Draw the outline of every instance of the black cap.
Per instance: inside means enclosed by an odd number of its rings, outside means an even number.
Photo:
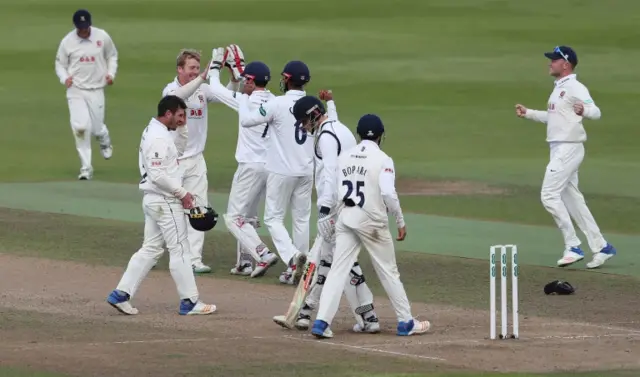
[[[357,133],[362,139],[371,140],[376,140],[384,134],[384,126],[381,120],[377,115],[371,114],[366,114],[359,119],[357,126]]]
[[[325,108],[321,100],[314,96],[304,96],[296,101],[293,107],[292,112],[296,120],[295,126],[297,127],[312,115],[313,112],[317,110],[322,114],[325,114],[326,112]]]
[[[571,47],[567,46],[556,46],[552,52],[547,52],[543,55],[549,59],[553,60],[557,60],[561,59],[566,61],[573,65],[574,67],[577,66],[578,62],[577,54],[575,52]]]
[[[310,81],[310,72],[308,66],[304,62],[300,61],[289,61],[285,66],[281,74],[288,76],[291,81],[296,84],[301,85],[305,84]]]
[[[88,10],[82,9],[80,9],[75,12],[73,16],[73,22],[77,29],[86,29],[91,26],[91,15]]]

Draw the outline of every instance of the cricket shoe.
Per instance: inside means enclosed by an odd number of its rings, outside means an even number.
[[[294,285],[294,278],[293,280],[295,269],[297,268],[294,266],[289,266],[286,270],[281,273],[279,277],[279,282],[282,284]]]
[[[101,145],[100,147],[101,153],[102,155],[105,160],[109,160],[112,157],[113,151],[112,145]]]
[[[368,319],[362,323],[356,323],[353,327],[353,331],[359,333],[368,333],[375,334],[380,332],[381,328],[377,317],[373,317]]]
[[[557,262],[558,267],[565,267],[573,264],[580,261],[584,258],[584,253],[580,247],[572,247],[564,251],[563,257],[559,260]]]
[[[284,315],[273,316],[273,321],[282,327],[288,329],[293,329],[294,327],[286,321],[286,316]]]
[[[240,263],[240,264],[233,267],[229,272],[233,275],[247,276],[251,275],[253,271],[253,267],[251,262],[247,261],[243,262]]]
[[[297,319],[295,323],[295,328],[302,331],[305,331],[309,329],[311,322],[311,316],[306,314],[299,314]]]
[[[261,261],[257,263],[255,268],[250,275],[253,278],[260,277],[264,275],[270,267],[274,266],[278,261],[278,256],[270,251],[262,255]]]
[[[617,250],[611,244],[607,243],[607,245],[599,252],[594,254],[592,261],[588,262],[585,266],[589,269],[594,269],[599,267],[603,265],[607,260],[611,258],[617,254]]]
[[[195,263],[192,266],[193,272],[196,273],[200,274],[201,273],[211,273],[212,270],[210,266],[205,265],[200,261]]]
[[[334,338],[333,337],[333,333],[326,322],[321,320],[315,320],[312,329],[311,333],[316,337],[322,339]]]
[[[93,173],[91,169],[84,169],[84,168],[80,170],[80,174],[78,176],[78,180],[91,180],[92,178]]]
[[[297,252],[292,259],[292,265],[296,266],[293,270],[293,285],[298,285],[299,282],[305,270],[305,266],[307,261],[307,255],[301,252]]]
[[[122,313],[126,315],[136,315],[140,312],[130,304],[130,295],[125,292],[116,289],[111,292],[106,301],[117,310]]]
[[[205,304],[200,301],[194,303],[189,299],[185,299],[180,302],[179,313],[181,315],[208,315],[214,313],[216,310],[216,306],[211,304]]]
[[[426,333],[430,329],[431,325],[429,321],[420,321],[413,319],[407,322],[399,322],[397,328],[397,336],[403,336],[420,335]]]

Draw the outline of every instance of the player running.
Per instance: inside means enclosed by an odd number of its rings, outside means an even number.
[[[340,300],[340,293],[344,288],[344,283],[363,245],[369,253],[375,270],[389,298],[398,318],[397,335],[404,336],[426,333],[430,327],[429,321],[418,321],[412,316],[409,302],[397,268],[393,241],[389,229],[387,211],[395,217],[398,230],[398,242],[406,238],[406,229],[403,215],[395,188],[395,176],[393,160],[379,148],[384,134],[384,126],[379,117],[370,113],[360,118],[357,127],[357,133],[362,141],[355,147],[345,151],[339,156],[337,180],[339,185],[339,199],[344,206],[339,213],[336,225],[336,247],[332,265],[322,292],[317,316],[312,329],[312,334],[320,338],[332,338],[333,334],[329,326],[337,312]]]
[[[258,206],[266,191],[267,173],[265,169],[265,165],[268,136],[268,123],[261,126],[247,128],[239,126],[237,146],[235,157],[238,163],[238,167],[234,176],[229,196],[227,212],[223,215],[227,229],[238,241],[236,265],[231,269],[231,274],[238,275],[252,275],[257,276],[264,273],[264,267],[277,262],[277,255],[270,252],[268,248],[260,238],[255,229],[259,226],[258,217]],[[262,62],[256,61],[246,65],[242,74],[243,79],[241,92],[236,92],[224,87],[220,82],[220,66],[215,64],[209,72],[210,87],[214,95],[224,104],[236,111],[239,109],[238,98],[243,94],[249,95],[249,109],[254,110],[276,97],[266,87],[271,78],[268,66]],[[213,52],[213,61],[224,61],[225,48],[215,48]],[[232,59],[235,51],[241,51],[237,46],[233,45],[226,48],[226,55]],[[261,271],[253,269],[253,260],[263,267]]]
[[[310,327],[311,315],[317,306],[329,271],[331,267],[335,246],[335,220],[340,206],[337,195],[338,191],[336,178],[338,166],[338,158],[344,150],[350,150],[357,145],[356,139],[348,128],[338,120],[336,108],[330,91],[321,91],[320,98],[327,100],[329,115],[320,99],[312,96],[306,96],[297,101],[292,109],[297,122],[295,127],[301,127],[315,137],[315,183],[317,195],[318,221],[317,227],[319,235],[315,242],[322,245],[314,245],[313,250],[320,250],[319,255],[310,255],[310,259],[319,267],[317,280],[299,313],[294,326],[300,330],[306,330]],[[357,321],[352,330],[358,332],[378,333],[380,329],[378,318],[374,310],[372,293],[366,282],[360,265],[356,260],[349,273],[349,278],[344,287],[344,294]],[[284,316],[276,316],[273,321],[284,327],[288,327]]]
[[[301,61],[288,62],[282,71],[281,90],[286,94],[276,97],[255,110],[251,109],[248,95],[243,94],[238,98],[240,122],[242,127],[255,127],[268,124],[269,142],[265,167],[268,173],[266,190],[265,223],[271,235],[274,244],[283,262],[290,266],[292,273],[281,275],[280,282],[296,284],[302,275],[309,246],[309,226],[311,207],[311,196],[313,181],[313,141],[304,129],[295,126],[296,121],[292,113],[293,104],[306,94],[303,88],[310,80],[309,68]],[[269,267],[275,264],[277,259],[267,263],[258,264],[251,276],[262,276]],[[291,239],[284,225],[285,213],[290,207],[293,223]]]

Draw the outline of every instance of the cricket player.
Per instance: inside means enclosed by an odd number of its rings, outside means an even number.
[[[616,249],[605,240],[578,187],[578,171],[585,154],[584,143],[587,138],[582,122],[583,118],[596,120],[601,118],[601,112],[595,103],[585,85],[578,81],[574,72],[578,62],[577,55],[573,49],[567,46],[558,46],[551,52],[544,53],[550,61],[549,74],[555,78],[554,88],[549,98],[546,110],[531,110],[519,104],[516,105],[516,116],[547,124],[547,141],[550,147],[550,160],[547,166],[541,190],[541,201],[546,210],[552,215],[564,238],[565,248],[562,258],[557,261],[558,266],[565,267],[584,259],[584,253],[580,246],[581,242],[577,236],[571,220],[572,218],[587,238],[590,249],[594,253],[593,258],[586,266],[591,269],[599,267],[616,254]]]
[[[112,157],[113,150],[108,129],[104,122],[105,114],[105,103],[104,86],[113,84],[116,75],[118,64],[118,53],[114,43],[108,33],[102,29],[92,26],[92,16],[87,10],[81,9],[74,13],[73,18],[75,29],[68,33],[62,40],[57,51],[55,62],[55,71],[60,81],[67,89],[66,94],[68,102],[71,126],[81,164],[78,180],[89,180],[93,178],[91,135],[95,137],[99,143],[102,156],[107,160]]]
[[[357,145],[356,139],[350,130],[338,120],[336,108],[331,91],[320,91],[320,98],[327,100],[330,117],[320,99],[313,96],[305,96],[298,100],[293,107],[293,113],[297,122],[295,127],[302,127],[309,134],[315,136],[315,184],[317,195],[318,221],[317,227],[319,235],[315,242],[322,243],[318,248],[314,246],[311,250],[320,250],[320,255],[310,257],[319,260],[317,282],[311,290],[298,316],[295,325],[299,330],[309,330],[312,311],[317,307],[327,276],[332,264],[335,247],[335,222],[339,207],[337,182],[336,177],[338,170],[338,158],[344,150],[350,150]],[[380,331],[380,325],[373,304],[373,295],[367,284],[359,263],[356,260],[349,272],[349,278],[344,286],[344,294],[357,321],[353,328],[354,332],[363,332],[376,333]]]
[[[344,206],[339,212],[336,227],[336,247],[332,265],[322,292],[317,316],[312,329],[312,334],[320,338],[330,338],[334,336],[329,326],[337,311],[340,300],[340,293],[349,277],[349,272],[356,260],[362,246],[368,250],[375,270],[389,298],[398,318],[397,335],[406,336],[426,333],[430,327],[429,321],[419,321],[412,316],[409,302],[397,268],[393,241],[389,229],[387,211],[395,217],[398,230],[398,241],[404,240],[406,236],[405,222],[395,187],[395,176],[393,160],[379,148],[384,134],[384,126],[379,117],[370,113],[360,118],[357,127],[357,133],[362,141],[355,147],[345,151],[339,156],[337,176],[339,199]]]
[[[296,284],[302,275],[309,247],[309,225],[311,209],[311,196],[313,181],[313,138],[309,137],[304,129],[295,126],[296,121],[292,113],[293,104],[305,95],[304,86],[310,81],[310,73],[307,65],[300,61],[291,61],[284,66],[280,86],[285,94],[272,99],[255,110],[251,110],[249,96],[243,94],[238,98],[240,123],[242,127],[258,127],[268,123],[269,145],[267,150],[265,167],[268,173],[265,206],[265,223],[271,235],[275,246],[283,262],[289,265],[289,269],[281,274],[280,281],[286,284]],[[285,213],[291,207],[293,226],[291,239],[284,225]],[[258,265],[251,276],[262,276],[269,267],[277,263],[277,259],[270,264]]]
[[[185,111],[188,107],[182,99],[176,96],[170,95],[162,98],[158,105],[157,117],[153,118],[143,132],[139,152],[139,165],[141,176],[139,187],[143,194],[143,210],[145,218],[144,240],[142,246],[132,257],[117,287],[107,298],[107,302],[119,311],[128,315],[138,314],[138,310],[131,305],[130,300],[135,294],[143,280],[164,252],[163,245],[167,247],[170,257],[169,268],[181,300],[179,310],[179,315],[197,315],[210,314],[216,311],[215,305],[209,305],[201,302],[189,258],[189,244],[187,240],[187,230],[190,226],[185,215],[185,209],[194,208],[195,197],[182,186],[182,171],[179,165],[178,158],[187,144],[185,128]],[[170,134],[179,133],[177,138]]]
[[[238,138],[235,156],[238,163],[238,167],[234,176],[229,196],[227,212],[223,215],[227,229],[238,241],[236,265],[231,269],[230,274],[256,277],[264,273],[269,265],[277,262],[278,256],[271,252],[260,238],[256,230],[259,226],[258,217],[258,206],[265,195],[267,176],[265,165],[268,140],[268,123],[258,127],[245,128],[239,125]],[[239,110],[238,98],[245,94],[249,96],[249,106],[251,111],[257,110],[261,106],[276,97],[266,87],[271,78],[268,66],[262,62],[256,61],[246,65],[242,74],[242,92],[235,92],[223,86],[220,82],[220,68],[216,67],[210,71],[209,81],[212,92],[220,101],[235,111]],[[213,50],[213,61],[224,59],[225,48],[218,48]],[[231,56],[233,45],[226,48],[227,55]],[[262,268],[254,270],[253,265],[254,261]]]
[[[186,189],[194,195],[198,206],[208,206],[208,190],[207,167],[203,154],[206,146],[208,127],[208,103],[216,103],[220,102],[206,82],[207,69],[200,75],[200,53],[194,50],[184,49],[179,52],[176,63],[177,73],[176,79],[165,86],[162,96],[173,94],[183,99],[187,104],[187,125],[189,136],[186,150],[179,160],[184,173],[184,184]],[[204,233],[189,227],[188,232],[191,254],[191,265],[195,273],[211,273],[211,267],[203,263],[202,257],[204,242]],[[235,88],[235,84],[232,80],[228,85],[229,88]],[[220,65],[225,64],[225,61],[215,63]]]

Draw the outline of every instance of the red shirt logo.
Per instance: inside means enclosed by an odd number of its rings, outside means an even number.
[[[102,41],[98,40],[96,43],[98,47],[101,47],[102,45]]]

